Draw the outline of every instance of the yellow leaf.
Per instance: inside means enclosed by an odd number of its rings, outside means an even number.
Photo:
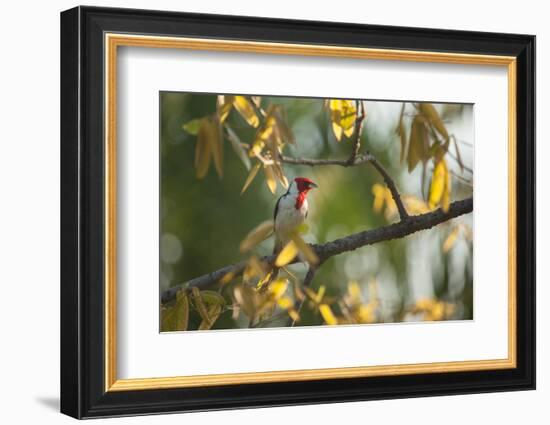
[[[372,323],[374,322],[376,317],[375,314],[375,308],[374,304],[369,304],[367,305],[360,305],[357,314],[358,321],[361,323]]]
[[[274,227],[273,224],[273,220],[268,220],[270,221],[265,221],[260,224],[250,232],[240,244],[240,251],[244,252],[248,251],[269,237],[273,232]]]
[[[259,119],[255,112],[254,108],[248,100],[243,96],[235,96],[233,100],[233,105],[242,117],[246,120],[248,124],[255,128],[259,126]]]
[[[342,137],[342,133],[349,137],[353,134],[357,116],[357,112],[354,100],[332,99],[328,101],[332,126],[336,138],[339,142]]]
[[[220,123],[224,123],[231,110],[233,104],[233,100],[234,96],[224,96],[222,95],[217,97],[217,111]]]
[[[361,303],[362,302],[361,291],[360,287],[357,281],[352,281],[348,283],[348,292],[350,299],[352,305],[356,305]]]
[[[328,325],[336,325],[338,324],[338,320],[336,317],[333,313],[329,305],[326,304],[322,304],[319,306],[319,310],[323,318]]]
[[[241,191],[241,195],[245,192],[257,174],[262,164],[259,161],[251,170],[249,173]]]
[[[208,126],[208,121],[205,117],[201,121],[201,125],[198,134],[197,141],[195,149],[195,161],[196,175],[199,180],[205,177],[208,171],[210,163],[211,155],[211,144],[209,140],[210,136]]]
[[[270,284],[269,288],[269,292],[272,298],[272,299],[276,300],[283,296],[288,286],[288,279],[284,278],[278,278]]]
[[[340,141],[342,136],[343,131],[342,127],[337,124],[333,122],[332,124],[332,128],[337,141]]]
[[[298,249],[304,256],[307,262],[311,265],[315,265],[319,263],[319,259],[317,255],[310,245],[306,243],[298,233],[294,232],[290,235],[292,240],[296,245]]]
[[[436,130],[444,139],[446,142],[449,138],[448,133],[437,111],[434,106],[430,103],[420,103],[419,108],[420,110],[430,123]]]
[[[264,170],[266,181],[266,183],[270,191],[274,194],[276,191],[277,184],[276,181],[275,174],[273,170],[273,166],[269,165],[264,165]]]
[[[326,289],[325,285],[321,285],[315,297],[315,302],[320,303],[322,301],[326,291]]]
[[[378,183],[377,183],[372,186],[372,192],[374,196],[373,209],[376,213],[380,213],[382,211],[386,197],[386,188],[382,185]]]
[[[352,136],[354,132],[354,127],[350,127],[352,128],[344,129],[344,133],[347,138],[348,136],[348,138]]]
[[[440,204],[444,212],[448,211],[450,204],[451,181],[449,172],[445,160],[441,159],[436,165],[433,172],[432,181],[430,186],[429,201],[429,205],[432,209]]]
[[[278,303],[279,307],[286,310],[292,308],[294,304],[293,303],[290,297],[284,296],[286,297],[282,297],[277,300],[277,305]]]
[[[423,214],[430,211],[429,206],[422,200],[411,195],[403,195],[402,199],[408,212],[415,215]]]
[[[298,253],[298,248],[294,241],[292,240],[288,242],[280,252],[276,259],[275,264],[278,267],[283,267],[289,263],[295,258]]]

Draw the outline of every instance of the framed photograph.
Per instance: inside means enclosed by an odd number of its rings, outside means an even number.
[[[535,388],[535,36],[86,7],[78,7],[61,13],[61,189],[62,193],[61,368],[61,412],[79,418],[531,389]]]

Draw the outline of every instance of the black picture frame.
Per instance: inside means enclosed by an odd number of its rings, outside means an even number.
[[[535,389],[535,36],[525,35],[395,27],[137,10],[87,7],[77,7],[61,13],[61,413],[80,418],[304,404]],[[105,392],[104,296],[104,148],[104,32],[133,33],[175,36],[357,47],[513,56],[517,58],[517,366],[511,369],[340,379],[132,391]]]

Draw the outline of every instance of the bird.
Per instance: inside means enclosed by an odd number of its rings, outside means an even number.
[[[284,246],[290,241],[292,233],[304,222],[308,214],[308,204],[307,195],[310,190],[319,187],[314,182],[307,178],[303,177],[295,177],[289,186],[286,193],[279,198],[275,206],[274,215],[274,222],[275,242],[273,254],[279,253]]]

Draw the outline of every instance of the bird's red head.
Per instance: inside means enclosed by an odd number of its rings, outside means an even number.
[[[314,182],[307,178],[303,177],[296,177],[294,180],[296,184],[297,190],[301,193],[306,193],[310,190],[318,187]]]

